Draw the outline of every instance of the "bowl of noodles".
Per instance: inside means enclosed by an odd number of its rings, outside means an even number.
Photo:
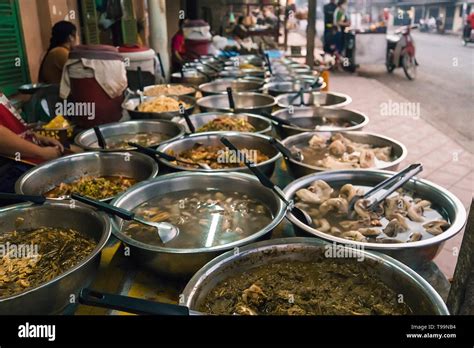
[[[139,97],[131,97],[122,104],[123,109],[127,111],[132,119],[166,119],[170,120],[174,117],[182,114],[184,110],[191,114],[195,105],[195,100],[192,96],[183,95],[177,96],[173,95],[167,96],[162,95],[158,96],[145,96],[141,101]]]

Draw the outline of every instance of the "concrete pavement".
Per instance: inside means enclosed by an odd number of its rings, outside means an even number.
[[[425,110],[423,104],[419,105],[419,110],[412,108],[413,114],[400,112],[404,106],[410,105],[411,101],[375,79],[340,73],[332,73],[329,81],[330,91],[346,93],[352,97],[353,102],[347,107],[361,111],[369,116],[370,121],[365,130],[391,137],[403,143],[408,148],[408,155],[405,161],[401,164],[400,168],[412,163],[422,162],[424,169],[420,176],[446,188],[458,197],[467,209],[470,205],[473,194],[474,164],[474,156],[454,140],[450,138],[446,131],[441,131],[419,116],[416,112],[423,114]],[[448,278],[452,277],[457,259],[457,253],[462,240],[463,233],[459,233],[457,236],[446,242],[441,252],[434,261]]]

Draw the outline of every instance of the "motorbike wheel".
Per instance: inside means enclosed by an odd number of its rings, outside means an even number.
[[[405,52],[402,57],[402,65],[404,72],[406,76],[409,80],[414,80],[416,77],[416,68],[415,57],[411,57],[408,53]]]
[[[392,63],[393,57],[393,53],[392,51],[388,51],[386,57],[386,64],[385,62],[386,68],[388,73],[392,73],[394,71],[395,67],[396,66]]]

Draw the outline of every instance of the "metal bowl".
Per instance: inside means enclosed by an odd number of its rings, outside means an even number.
[[[224,70],[219,72],[219,76],[224,77],[230,77],[239,78],[245,76],[251,76],[263,78],[265,75],[266,70],[262,69],[263,68],[251,69],[242,69],[230,66],[229,67],[225,67]]]
[[[28,171],[19,178],[15,185],[15,190],[17,194],[34,195],[41,195],[64,182],[70,182],[85,176],[122,176],[136,179],[138,181],[143,181],[155,177],[158,172],[158,165],[155,160],[146,155],[138,153],[114,152],[85,152],[64,157],[47,162]],[[114,197],[109,197],[102,200],[105,201]]]
[[[262,116],[252,114],[244,113],[239,113],[237,114],[231,113],[209,112],[207,113],[193,114],[190,118],[192,122],[196,129],[200,128],[209,122],[219,117],[226,117],[241,118],[246,120],[253,125],[256,130],[255,133],[261,134],[265,134],[270,135],[272,129],[272,125],[271,121],[266,118]],[[186,120],[182,119],[178,122],[187,129]]]
[[[120,135],[126,135],[142,133],[166,134],[170,138],[164,141],[170,141],[178,138],[184,135],[184,128],[183,126],[173,122],[165,120],[135,120],[124,122],[112,123],[99,126],[99,128],[105,139],[106,143],[108,138]],[[88,129],[78,134],[75,138],[75,143],[82,148],[89,151],[100,151],[102,152],[127,151],[136,149],[132,147],[125,149],[103,149],[99,147],[97,137],[93,129]],[[155,146],[160,144],[154,144]]]
[[[105,215],[87,207],[76,205],[73,209],[68,202],[50,202],[42,205],[23,204],[10,206],[0,210],[0,234],[19,229],[16,224],[17,218],[24,218],[21,229],[30,229],[44,227],[71,228],[90,236],[96,241],[97,245],[90,255],[75,266],[57,277],[38,286],[21,293],[0,299],[0,314],[5,315],[34,315],[59,314],[70,303],[71,295],[75,294],[77,296],[80,289],[89,285],[95,275],[100,263],[101,251],[109,239],[111,232],[110,219]]]
[[[192,91],[188,93],[182,94],[179,95],[184,95],[188,96],[193,97],[195,96],[196,90],[195,86],[179,83],[173,83],[171,84],[161,84],[145,86],[144,89],[144,94],[146,95],[147,91],[155,87],[160,86],[165,86],[169,87],[178,86],[182,86],[192,88]],[[169,93],[165,94],[162,94],[167,96],[170,95],[178,95],[176,94]]]
[[[328,92],[323,92],[319,91],[317,92],[309,92],[303,93],[303,102],[304,106],[319,106],[327,108],[340,108],[345,107],[352,102],[351,97],[345,94],[340,93]],[[277,103],[279,107],[284,108],[290,106],[290,101],[293,100],[292,105],[295,106],[301,106],[301,98],[294,99],[297,93],[281,94],[276,99]]]
[[[131,255],[142,265],[158,273],[176,277],[189,277],[206,263],[221,253],[270,236],[270,232],[279,224],[284,217],[286,210],[282,201],[269,189],[261,185],[255,176],[241,173],[196,173],[182,172],[162,176],[142,183],[127,191],[112,202],[115,206],[126,209],[131,210],[156,196],[173,192],[192,189],[201,190],[205,188],[227,189],[232,188],[240,193],[255,197],[266,204],[273,214],[274,218],[270,224],[263,229],[241,240],[218,246],[189,249],[176,249],[145,244],[135,240],[120,231],[122,222],[120,218],[115,218],[113,222],[115,235],[130,247]]]
[[[283,139],[289,136],[304,132],[319,131],[351,131],[360,130],[368,124],[369,120],[367,116],[359,111],[344,109],[330,109],[322,107],[316,107],[291,107],[274,112],[273,115],[285,120],[291,121],[296,126],[281,125],[276,122],[273,122],[278,135]],[[342,125],[337,125],[338,122],[348,123],[347,126]],[[336,122],[336,124],[331,124],[331,122]]]
[[[308,146],[309,139],[315,134],[329,138],[334,133],[342,133],[347,138],[353,141],[373,145],[377,147],[392,146],[392,155],[394,160],[383,166],[374,169],[396,170],[401,162],[404,160],[407,155],[407,150],[405,146],[396,140],[380,135],[374,133],[362,132],[356,131],[358,132],[307,132],[294,135],[287,138],[282,141],[283,145],[290,149],[294,146],[301,147]],[[332,169],[314,166],[298,161],[292,158],[286,159],[285,160],[289,170],[292,174],[296,178],[322,171],[328,171]]]
[[[269,157],[268,161],[261,162],[255,165],[269,177],[274,173],[277,160],[281,158],[281,154],[269,143],[269,137],[261,134],[232,132],[205,132],[194,134],[160,145],[157,150],[168,153],[171,149],[174,154],[178,154],[193,147],[194,144],[199,143],[208,146],[219,146],[223,148],[225,146],[220,142],[220,138],[224,136],[230,140],[235,146],[241,149],[243,148],[258,149]],[[170,170],[175,171],[213,172],[240,172],[251,173],[245,165],[241,166],[243,167],[207,170],[200,168],[192,168],[184,166],[180,164],[175,164],[169,161],[160,158],[160,162]]]
[[[196,87],[203,83],[211,81],[215,76],[214,74],[208,75],[210,74],[200,72],[197,70],[187,70],[182,72],[176,72],[171,74],[171,83],[180,83],[189,84]]]
[[[263,87],[268,91],[268,93],[273,96],[277,96],[282,94],[299,92],[302,88],[304,92],[318,91],[323,88],[325,88],[326,84],[322,78],[319,78],[317,86],[313,84],[303,80],[292,81],[288,81],[270,82]]]
[[[187,284],[183,292],[184,303],[189,309],[198,310],[209,294],[220,282],[265,264],[286,261],[297,261],[309,262],[318,260],[325,255],[325,250],[332,245],[313,238],[285,238],[258,242],[240,248],[238,253],[231,251],[221,255],[209,262],[196,273]],[[369,251],[358,250],[361,262],[357,259],[347,259],[361,265],[364,269],[374,273],[384,283],[398,294],[403,294],[404,301],[412,310],[415,315],[449,315],[448,309],[439,294],[420,276],[408,267],[386,255]],[[343,248],[341,252],[352,251],[348,248]]]
[[[262,84],[254,81],[243,79],[219,79],[214,81],[200,85],[199,89],[204,97],[205,96],[220,94],[226,94],[226,89],[230,87],[235,92],[257,92],[261,90]]]
[[[235,110],[234,111],[238,113],[251,113],[256,114],[267,113],[271,113],[273,108],[276,104],[275,99],[271,96],[265,94],[250,92],[240,92],[238,93],[234,93]],[[232,112],[229,105],[229,101],[227,95],[212,95],[214,96],[209,96],[198,99],[197,104],[203,112],[211,111],[228,112]]]
[[[316,83],[317,81],[320,82],[322,81],[318,76],[308,75],[283,74],[278,74],[269,78],[268,81],[270,83],[292,82],[295,83],[306,83],[311,85]]]
[[[387,254],[401,261],[411,267],[417,267],[433,259],[441,249],[445,241],[451,238],[461,231],[466,221],[466,211],[460,200],[447,190],[426,180],[413,178],[402,187],[416,194],[416,196],[434,202],[442,214],[447,217],[452,224],[445,232],[427,239],[408,243],[394,243],[390,244],[370,243],[351,241],[324,233],[302,223],[290,214],[286,216],[298,230],[328,241],[349,245],[355,245],[360,248],[377,251]],[[394,172],[374,170],[342,170],[317,173],[303,177],[293,182],[284,189],[286,198],[293,197],[296,191],[309,185],[316,180],[325,180],[330,186],[337,187],[347,183],[354,185],[374,186],[394,174]]]
[[[133,97],[123,101],[122,108],[127,111],[131,119],[159,119],[172,120],[176,116],[180,116],[180,111],[162,112],[146,112],[138,111],[138,107],[140,104],[140,97]],[[190,105],[186,110],[190,115],[194,109],[196,103],[195,98],[188,96],[184,95],[182,96],[167,96],[175,99],[180,102]],[[144,101],[150,100],[157,97],[144,97]]]

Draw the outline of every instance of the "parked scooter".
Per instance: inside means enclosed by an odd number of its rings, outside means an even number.
[[[474,43],[474,29],[473,31],[470,27],[470,25],[469,23],[465,25],[463,32],[462,42],[464,46],[467,46],[468,43]]]
[[[418,64],[415,57],[415,43],[410,33],[411,29],[415,29],[419,27],[415,25],[416,26],[404,26],[399,29],[392,35],[387,35],[386,69],[391,74],[395,68],[402,67],[406,76],[410,80],[416,79],[416,67]]]

